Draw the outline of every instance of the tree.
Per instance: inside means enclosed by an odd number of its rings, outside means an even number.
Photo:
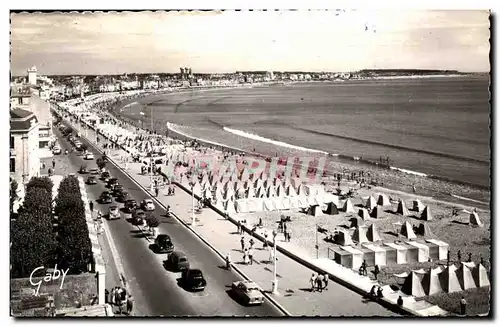
[[[146,223],[149,228],[155,228],[159,226],[159,222],[157,218],[154,216],[148,216],[146,220]]]
[[[50,192],[52,192],[53,187],[53,183],[51,179],[49,177],[43,176],[45,177],[32,177],[26,186],[26,191],[29,192],[31,188],[37,187],[46,189]]]
[[[101,158],[98,158],[96,161],[96,163],[99,169],[101,169],[101,170],[105,168],[106,166],[106,161]]]
[[[18,185],[17,181],[13,179],[11,179],[10,182],[10,214],[14,213],[13,212],[13,206],[15,201],[19,199],[19,197],[17,193]]]

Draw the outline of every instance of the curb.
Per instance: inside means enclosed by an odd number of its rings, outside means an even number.
[[[165,209],[167,208],[160,202],[156,198],[153,194],[135,180],[128,172],[123,169],[112,159],[108,157],[109,162],[110,162],[119,170],[125,175],[146,193],[150,195],[155,202]],[[175,213],[171,212],[171,213],[176,219],[179,222],[186,227],[200,239],[204,243],[213,251],[224,261],[225,256],[215,248],[188,224],[178,217]],[[265,291],[261,290],[264,296],[286,316],[291,316],[293,315],[289,312]],[[232,266],[243,278],[247,280],[252,280],[236,266],[232,264]],[[97,150],[102,155],[103,152],[99,149],[89,140],[86,137],[82,136],[80,137],[83,138]],[[149,238],[146,235],[146,239],[150,242]],[[141,231],[144,234],[143,230],[137,226]],[[186,191],[186,189],[182,186],[183,190]],[[128,150],[121,148],[127,152]],[[105,135],[102,136],[106,137]]]

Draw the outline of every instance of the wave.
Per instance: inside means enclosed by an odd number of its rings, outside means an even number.
[[[242,137],[251,139],[266,143],[272,144],[278,146],[309,152],[321,153],[322,154],[328,155],[329,153],[324,151],[313,149],[302,147],[271,139],[267,138],[254,134],[249,133],[239,130],[223,127],[224,130],[228,132]]]
[[[130,107],[134,105],[140,104],[139,103],[135,101],[135,102],[130,103],[122,107],[120,111],[121,111]]]
[[[478,203],[487,205],[491,204],[489,202],[485,202],[473,199],[466,197],[459,196],[454,194],[451,194],[451,196],[456,198],[469,201]]]

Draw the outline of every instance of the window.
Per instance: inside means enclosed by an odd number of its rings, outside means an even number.
[[[10,158],[10,172],[15,172],[15,158]]]
[[[12,136],[10,136],[10,149],[14,149],[14,142],[15,144],[14,140],[14,137]]]

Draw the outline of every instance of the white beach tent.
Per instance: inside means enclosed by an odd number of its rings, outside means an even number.
[[[355,212],[354,207],[350,199],[348,199],[344,202],[343,207],[343,211],[346,213],[353,213]]]
[[[425,206],[425,207],[422,212],[421,216],[421,220],[422,219],[426,221],[431,221],[433,219],[430,208],[429,206]]]
[[[355,230],[352,237],[353,241],[358,243],[358,244],[370,242],[367,237],[366,232],[367,234],[367,228],[363,226],[357,226]]]
[[[421,212],[424,208],[424,206],[422,202],[421,203],[420,199],[417,199],[413,201],[413,210],[417,212]]]
[[[475,283],[477,287],[481,287],[490,286],[489,277],[488,279],[488,274],[485,267],[481,264],[476,265],[472,270],[472,274],[475,281]]]
[[[439,272],[439,277],[442,289],[446,292],[448,293],[457,292],[461,291],[461,287],[459,281],[455,272],[456,272],[457,268],[454,264],[447,266],[440,274]]]
[[[425,292],[422,286],[421,281],[418,275],[413,271],[411,271],[411,272],[406,278],[401,290],[402,290],[403,293],[414,296],[415,297],[421,297],[425,296]]]
[[[412,225],[407,221],[402,225],[400,232],[400,234],[407,238],[408,239],[416,239],[417,237],[414,232],[413,229]]]
[[[480,220],[478,215],[477,212],[473,211],[474,212],[471,212],[469,219],[469,223],[474,226],[477,226],[482,227],[483,225],[483,224]]]
[[[368,220],[370,216],[369,215],[368,210],[365,208],[359,208],[358,212],[358,216],[362,218],[364,220]]]
[[[294,187],[292,186],[294,185],[289,184],[286,189],[286,192],[288,196],[297,196],[297,194]]]
[[[476,287],[474,279],[470,269],[463,263],[461,263],[459,268],[456,270],[457,278],[462,289],[465,290],[471,289]]]
[[[258,188],[257,187],[256,196],[258,198],[266,198],[267,196],[266,197],[266,192],[263,186],[262,186]]]
[[[384,206],[390,206],[391,204],[389,198],[386,194],[380,193],[382,194],[379,194],[377,202],[377,205]]]
[[[427,295],[433,295],[439,293],[443,291],[441,285],[439,278],[439,274],[442,270],[441,267],[436,267],[438,268],[430,269],[423,277],[422,282],[422,286],[424,290]]]
[[[231,200],[227,200],[225,203],[225,207],[224,207],[226,212],[229,213],[234,213],[235,211],[235,203]]]
[[[373,196],[369,196],[366,200],[365,207],[369,210],[371,211],[373,208],[377,206],[377,203],[374,197]]]
[[[400,200],[398,204],[397,210],[396,212],[397,214],[401,214],[403,216],[408,216],[410,215],[405,203],[403,200]]]
[[[286,193],[284,188],[281,184],[279,185],[278,185],[276,189],[276,193],[278,197],[282,197],[286,196]]]
[[[252,186],[248,188],[246,193],[246,197],[249,198],[254,198],[255,196],[254,188]]]

